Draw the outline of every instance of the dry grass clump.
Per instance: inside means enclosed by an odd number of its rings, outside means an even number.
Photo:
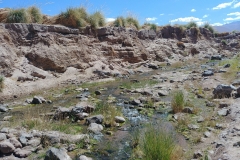
[[[33,23],[41,23],[43,19],[43,17],[41,13],[40,9],[35,6],[32,6],[27,9],[27,13],[29,14],[30,22]]]
[[[88,17],[89,17],[87,12],[85,8],[84,7],[80,7],[78,8],[69,8],[64,12],[60,13],[59,17],[58,15],[57,23],[70,27],[78,28],[81,27],[85,27],[87,25]]]
[[[189,22],[185,27],[188,29],[198,27],[197,23],[192,21],[193,22]]]
[[[41,23],[42,21],[42,17],[43,17],[41,13],[40,9],[35,6],[32,6],[26,9],[24,8],[16,9],[11,9],[7,15],[6,22],[7,23]]]
[[[91,15],[90,15],[88,20],[91,26],[91,27],[96,28],[105,26],[106,22],[105,23],[105,18],[102,12],[98,11],[96,11],[96,12]]]
[[[30,21],[29,18],[28,14],[24,8],[19,8],[21,9],[11,9],[7,16],[6,22],[9,23],[28,23]]]
[[[151,23],[143,23],[145,24],[141,27],[143,28],[153,30],[156,32],[158,28],[159,27],[155,24]]]
[[[205,23],[203,27],[207,29],[212,33],[214,33],[215,32],[213,27],[208,23]]]
[[[125,18],[121,16],[119,17],[117,17],[117,18],[113,23],[114,26],[117,27],[132,27],[138,29],[140,29],[140,25],[138,19],[132,16],[129,16]]]
[[[174,92],[173,95],[171,102],[172,110],[173,108],[173,113],[177,113],[182,111],[185,104],[185,99],[183,91],[179,90],[178,90]]]
[[[3,89],[4,85],[4,77],[2,76],[0,76],[0,93]]]

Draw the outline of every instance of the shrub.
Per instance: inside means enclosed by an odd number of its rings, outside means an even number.
[[[190,21],[192,22],[189,22],[186,26],[187,29],[189,29],[193,27],[198,27],[196,22]]]
[[[0,92],[1,92],[4,86],[4,77],[2,76],[0,76]]]
[[[41,23],[43,19],[43,17],[41,13],[40,9],[34,6],[30,7],[27,9],[27,11],[29,15],[30,21],[33,23]]]
[[[96,12],[91,15],[90,14],[89,21],[90,25],[94,28],[96,28],[104,26],[106,24],[104,15],[99,11],[96,11]]]
[[[157,29],[157,25],[155,24],[150,24],[150,29],[154,30],[155,32]]]
[[[85,27],[87,25],[88,15],[85,8],[83,7],[79,7],[81,8],[68,8],[66,12],[62,12],[59,16],[58,21],[57,19],[57,23],[70,27],[78,28],[79,27]]]
[[[129,17],[126,17],[127,26],[125,27],[135,27],[137,29],[141,28],[140,27],[139,21],[135,18],[131,16],[127,16]]]
[[[29,17],[25,9],[23,8],[19,9],[12,9],[7,16],[7,18],[6,22],[9,23],[28,23],[29,21]]]
[[[126,25],[126,21],[124,17],[120,16],[121,17],[117,17],[113,24],[114,24],[115,27],[125,27]]]
[[[212,33],[214,33],[214,29],[213,28],[209,23],[205,23],[203,27],[207,29]]]
[[[144,154],[144,159],[147,160],[171,160],[174,153],[174,151],[176,147],[174,140],[173,134],[170,133],[165,130],[167,129],[161,128],[154,128],[154,126],[149,126],[151,127],[148,127],[143,136],[142,149],[142,150]]]
[[[184,93],[180,90],[176,91],[175,90],[175,94],[174,92],[171,102],[171,104],[173,111],[173,113],[181,112],[184,106],[185,102]]]

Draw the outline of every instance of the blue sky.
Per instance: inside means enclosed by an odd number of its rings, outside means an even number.
[[[113,20],[119,16],[123,16],[132,15],[137,17],[142,25],[144,22],[155,23],[159,25],[174,24],[183,24],[191,21],[195,21],[200,25],[207,22],[214,25],[220,25],[231,22],[236,21],[240,21],[240,0],[173,0],[0,0],[0,8],[6,8],[4,7],[14,8],[29,7],[27,6],[35,5],[39,7],[43,13],[51,16],[56,15],[62,11],[64,11],[69,7],[77,7],[82,5],[86,7],[90,13],[99,10],[103,12],[108,21]]]

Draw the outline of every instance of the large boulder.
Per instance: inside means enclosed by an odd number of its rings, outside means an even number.
[[[0,142],[0,152],[4,154],[6,154],[13,153],[13,152],[15,149],[14,145],[11,143],[5,140],[5,141]]]
[[[223,98],[227,98],[231,97],[233,91],[236,90],[236,87],[235,87],[231,85],[227,85],[221,84],[219,85],[215,88],[213,92],[214,98],[221,98],[219,99]]]
[[[96,134],[102,131],[103,130],[103,126],[100,124],[95,123],[91,123],[88,128],[88,130]]]
[[[49,149],[46,153],[46,155],[44,160],[72,160],[68,154],[67,154],[66,150],[61,148],[62,149],[55,148],[53,147]]]
[[[90,124],[93,123],[102,124],[104,119],[104,116],[102,115],[97,115],[90,117],[86,119],[86,124]]]

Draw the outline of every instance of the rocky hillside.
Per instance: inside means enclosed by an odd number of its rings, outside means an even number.
[[[232,46],[239,47],[239,35],[235,34],[231,35],[232,39],[222,46],[221,39],[225,37],[213,38],[211,33],[206,28],[192,28],[184,32],[178,27],[167,26],[158,31],[144,29],[136,30],[129,28],[106,27],[95,29],[88,27],[79,30],[57,25],[25,24],[17,23],[15,24],[0,24],[0,38],[1,46],[0,67],[0,72],[5,78],[5,86],[1,97],[14,95],[16,96],[28,92],[28,93],[40,89],[53,87],[72,76],[78,76],[82,75],[85,78],[92,78],[99,74],[103,77],[114,76],[121,76],[129,73],[127,66],[140,62],[153,61],[165,63],[172,63],[178,61],[185,61],[197,54],[203,56],[218,54],[227,54],[229,50],[233,50]]]

